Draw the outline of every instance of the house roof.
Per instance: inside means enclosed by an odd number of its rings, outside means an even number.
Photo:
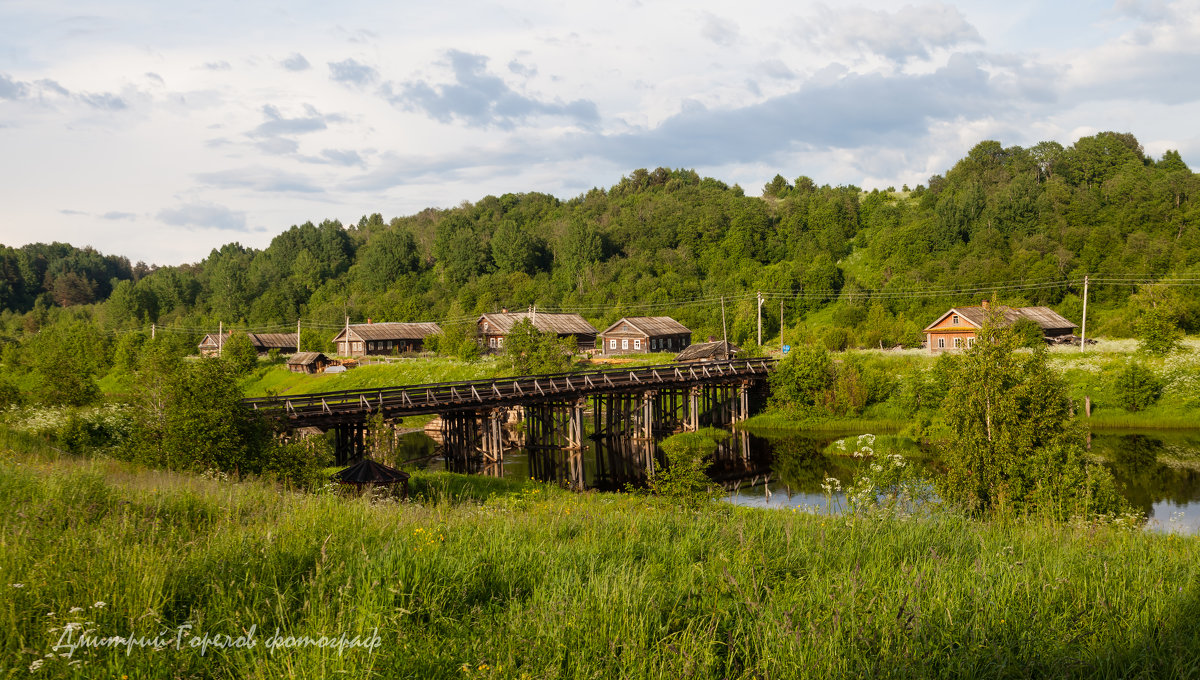
[[[428,322],[384,322],[380,323],[356,324],[348,326],[352,335],[366,341],[395,340],[419,340],[435,334],[439,334],[443,331],[436,323]],[[345,328],[333,338],[333,343],[344,337]]]
[[[322,361],[326,361],[327,357],[322,353],[318,352],[300,352],[291,356],[286,363],[289,365],[310,365]]]
[[[341,483],[358,485],[369,484],[391,484],[399,482],[406,482],[410,477],[409,473],[378,463],[369,459],[364,459],[359,462],[334,474],[332,479]]]
[[[627,323],[634,329],[647,336],[656,336],[686,334],[690,334],[691,330],[671,317],[663,316],[651,317],[647,316],[639,317],[624,317],[611,325],[599,334],[604,335],[615,332],[623,323]]]
[[[726,360],[736,356],[741,350],[736,346],[724,341],[714,341],[716,342],[693,343],[676,356],[675,361],[720,360]]]
[[[970,327],[981,328],[986,320],[989,313],[994,311],[1002,314],[1000,324],[1007,326],[1022,318],[1030,319],[1036,323],[1045,331],[1061,330],[1065,329],[1069,330],[1075,328],[1076,324],[1066,319],[1051,309],[1043,306],[1013,308],[1004,306],[985,308],[981,306],[953,307],[924,329],[925,332],[935,331],[934,327],[951,314],[958,314]]]
[[[531,315],[528,311],[515,313],[490,313],[481,315],[477,323],[487,321],[490,326],[489,333],[508,334],[514,325],[529,317],[536,329],[542,332],[550,332],[561,335],[573,334],[586,335],[595,335],[598,331],[578,314],[561,314],[538,312]]]
[[[261,347],[271,349],[297,348],[297,337],[295,333],[246,333],[247,336],[255,347]]]

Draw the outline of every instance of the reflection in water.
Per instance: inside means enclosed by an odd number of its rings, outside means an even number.
[[[864,461],[844,453],[828,454],[830,444],[845,436],[792,434],[759,436],[740,431],[720,444],[708,471],[710,476],[730,493],[731,503],[757,506],[826,508],[827,501],[821,485],[828,476],[849,484]],[[506,452],[502,462],[485,464],[479,458],[449,459],[436,455],[434,442],[422,434],[402,437],[403,459],[414,460],[417,467],[442,468],[453,471],[555,482],[568,488],[613,491],[645,487],[650,472],[664,461],[659,448],[642,439],[585,440],[584,450],[568,451],[555,448],[536,448]],[[1105,464],[1112,472],[1127,500],[1163,528],[1200,532],[1200,432],[1138,434],[1093,434],[1090,454]],[[900,452],[929,478],[939,474],[940,462],[933,451],[911,444]],[[834,497],[836,508],[842,499]]]

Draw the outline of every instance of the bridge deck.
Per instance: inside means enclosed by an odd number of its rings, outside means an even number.
[[[693,364],[668,364],[627,368],[607,368],[581,372],[523,376],[510,378],[429,384],[245,399],[244,403],[261,412],[287,421],[289,426],[328,426],[362,422],[370,415],[381,412],[388,418],[568,400],[599,394],[643,391],[657,388],[726,383],[765,378],[778,360],[768,358],[738,360]]]

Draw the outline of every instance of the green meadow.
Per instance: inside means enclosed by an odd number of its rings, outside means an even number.
[[[0,677],[111,678],[755,678],[1098,677],[1185,678],[1200,675],[1200,538],[1106,524],[1053,524],[1020,517],[975,522],[950,513],[821,515],[714,505],[688,512],[642,495],[574,494],[536,483],[416,472],[409,499],[289,491],[263,482],[155,471],[108,459],[67,457],[31,438],[6,433],[0,442],[0,564]],[[71,648],[84,630],[106,645]],[[316,647],[322,636],[356,646]]]

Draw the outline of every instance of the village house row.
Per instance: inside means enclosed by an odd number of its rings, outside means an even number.
[[[476,323],[479,338],[487,352],[503,351],[505,340],[519,322],[527,320],[540,332],[572,339],[577,346],[601,355],[618,355],[666,352],[678,353],[677,361],[723,360],[737,356],[738,348],[713,338],[707,342],[692,344],[692,330],[670,317],[662,316],[625,317],[599,332],[580,315],[572,313],[511,312],[481,314]],[[427,337],[443,332],[438,324],[429,322],[391,322],[373,323],[369,320],[364,324],[348,324],[331,340],[335,355],[345,357],[386,356],[423,351]],[[953,307],[924,329],[927,346],[932,353],[970,348],[990,311],[985,300],[980,306]],[[1074,324],[1047,307],[1027,307],[1015,308],[996,306],[996,317],[1004,326],[1025,318],[1037,324],[1048,343],[1073,340]],[[284,354],[295,354],[288,363],[295,370],[314,372],[328,363],[323,354],[312,352],[298,353],[296,333],[246,333],[252,345],[262,354],[274,350]],[[198,347],[204,356],[216,355],[231,333],[206,335]]]

